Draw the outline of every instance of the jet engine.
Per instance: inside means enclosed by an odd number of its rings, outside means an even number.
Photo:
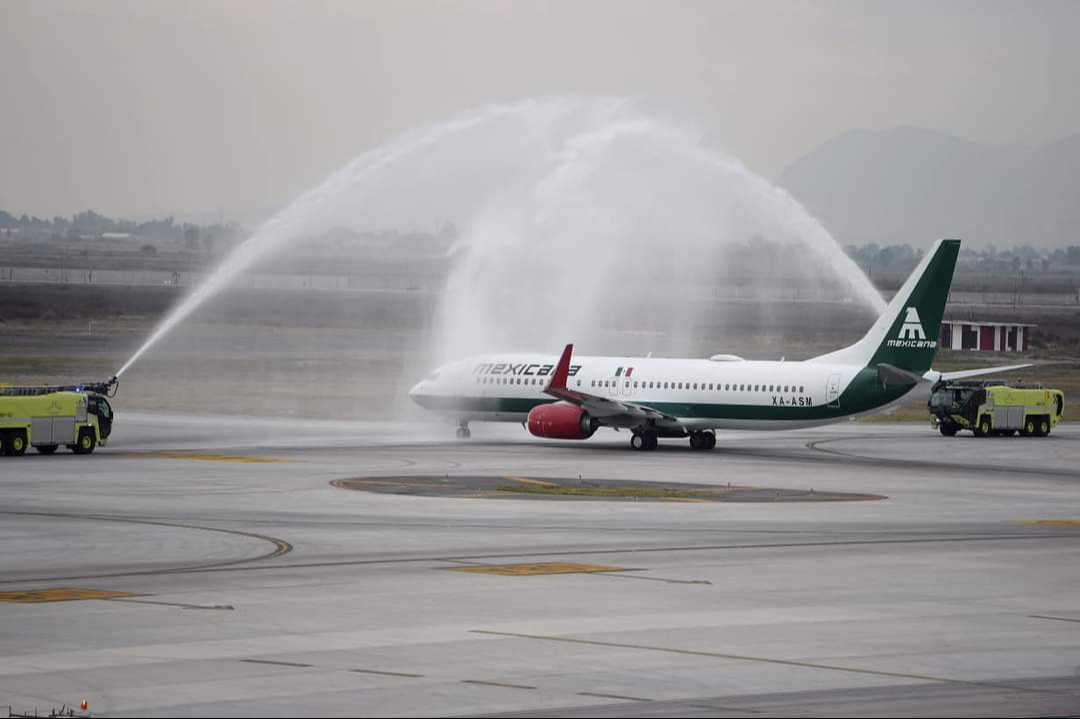
[[[527,420],[528,430],[535,436],[547,438],[581,440],[591,437],[599,426],[599,422],[580,407],[560,402],[552,404],[539,405],[529,412]]]

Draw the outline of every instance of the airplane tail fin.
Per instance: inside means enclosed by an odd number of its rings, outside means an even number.
[[[886,367],[889,371],[900,370],[906,374],[921,375],[930,369],[938,344],[940,328],[960,246],[960,239],[943,239],[937,241],[913,272],[866,335],[856,343],[843,349],[817,357],[808,361],[867,366]]]

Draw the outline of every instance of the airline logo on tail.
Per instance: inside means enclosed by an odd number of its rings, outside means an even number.
[[[906,314],[897,339],[888,340],[887,346],[905,348],[936,348],[938,342],[927,340],[925,331],[922,325],[917,309],[913,307],[906,307]]]

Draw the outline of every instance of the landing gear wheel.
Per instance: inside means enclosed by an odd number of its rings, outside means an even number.
[[[58,448],[58,445],[37,445],[35,448],[39,454],[50,455],[56,452]]]
[[[657,435],[653,432],[634,432],[631,437],[630,442],[632,449],[640,451],[652,451],[656,449],[658,445],[658,440]]]
[[[708,450],[715,447],[716,439],[714,432],[698,430],[700,431],[695,431],[690,434],[690,445],[693,450]]]
[[[471,436],[471,430],[467,427],[459,427],[456,431],[456,435],[457,439],[469,439]]]
[[[4,442],[6,454],[13,456],[20,456],[25,454],[28,445],[25,430],[15,430],[7,433],[4,438]]]
[[[96,438],[92,430],[84,428],[80,430],[77,443],[73,448],[74,454],[91,454],[96,446]]]

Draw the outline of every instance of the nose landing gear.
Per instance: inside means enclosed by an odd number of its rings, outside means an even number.
[[[456,431],[456,435],[457,439],[469,439],[471,436],[471,432],[468,426],[468,421],[463,420],[458,422],[458,427]]]

